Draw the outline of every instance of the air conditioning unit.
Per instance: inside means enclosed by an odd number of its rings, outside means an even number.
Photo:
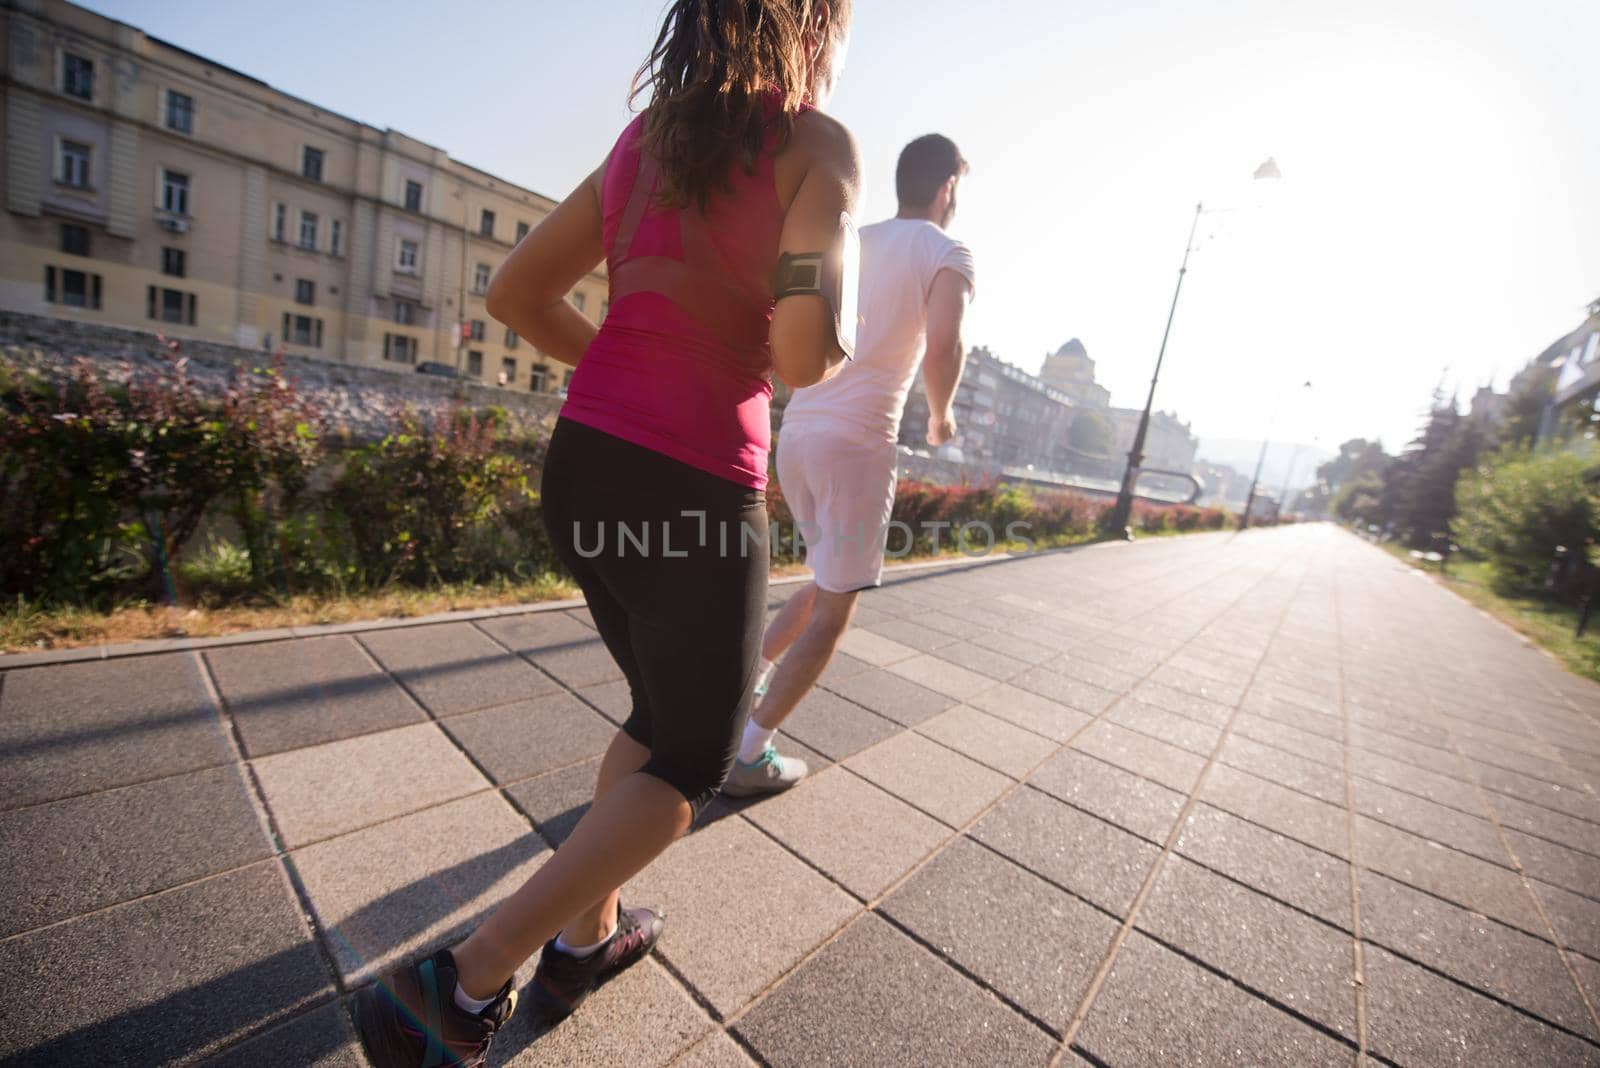
[[[189,224],[186,219],[171,217],[164,217],[159,221],[162,228],[175,233],[186,233],[189,228]]]

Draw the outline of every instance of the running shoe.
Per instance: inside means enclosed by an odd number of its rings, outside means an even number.
[[[774,747],[769,744],[759,759],[748,764],[736,759],[722,790],[729,796],[738,798],[778,793],[789,789],[806,776],[808,769],[805,762],[796,758],[780,756]]]
[[[509,980],[490,1005],[477,1014],[469,1013],[454,1003],[457,969],[450,950],[441,950],[430,957],[388,973],[355,995],[351,1010],[352,1020],[374,1068],[482,1068],[493,1036],[512,1014],[517,998]]]
[[[648,908],[623,908],[619,907],[617,929],[604,945],[587,956],[578,957],[557,948],[555,938],[546,943],[528,993],[544,1020],[553,1024],[565,1019],[592,993],[612,977],[649,954],[660,937],[664,924],[664,916]]]

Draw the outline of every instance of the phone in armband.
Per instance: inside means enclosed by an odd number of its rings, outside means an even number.
[[[859,238],[849,214],[841,212],[836,237],[828,251],[781,255],[774,282],[775,301],[798,295],[815,295],[823,297],[832,313],[836,343],[847,358],[853,358],[858,320],[858,298],[860,251]]]

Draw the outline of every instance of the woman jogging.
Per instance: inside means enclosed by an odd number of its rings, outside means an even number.
[[[814,110],[830,93],[847,31],[849,0],[675,0],[634,88],[653,91],[647,109],[624,130],[607,160],[521,242],[492,280],[488,311],[551,356],[577,367],[545,461],[543,505],[550,536],[584,593],[598,631],[630,684],[633,710],[602,759],[593,804],[562,847],[462,943],[386,975],[358,994],[352,1012],[366,1050],[377,1068],[478,1065],[514,1006],[513,972],[543,947],[530,994],[549,1018],[563,1018],[603,981],[650,953],[662,930],[663,917],[647,908],[621,908],[617,889],[683,834],[729,773],[749,704],[763,622],[768,558],[764,496],[772,372],[795,388],[819,382],[843,360],[851,340],[839,322],[838,250],[859,185],[855,146],[844,127]],[[609,269],[610,311],[599,331],[564,297],[603,257]]]

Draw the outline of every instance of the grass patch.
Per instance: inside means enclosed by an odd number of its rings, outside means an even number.
[[[0,652],[19,653],[156,639],[217,637],[254,630],[415,617],[445,612],[536,603],[582,596],[572,583],[548,575],[535,580],[447,586],[425,589],[396,588],[363,594],[328,594],[246,599],[244,604],[226,595],[229,588],[244,580],[240,563],[222,552],[209,552],[184,575],[194,586],[207,590],[197,603],[172,606],[142,601],[128,601],[108,611],[69,606],[45,608],[20,600],[0,609]],[[967,558],[951,545],[936,555],[922,554],[886,561],[886,568],[938,559],[954,562]],[[1063,536],[1036,541],[1034,551],[1090,542],[1096,538]],[[809,573],[800,563],[774,562],[771,572],[773,579]],[[994,553],[1024,553],[1028,546],[1021,542],[994,546]],[[219,595],[235,603],[218,604]]]
[[[252,630],[413,617],[453,611],[536,603],[579,596],[579,591],[569,582],[548,576],[534,580],[415,589],[399,588],[363,594],[290,596],[251,604],[171,606],[134,601],[104,612],[72,607],[45,609],[22,602],[11,603],[0,615],[0,650],[17,653],[162,638],[222,636]]]
[[[1381,546],[1407,565],[1423,570],[1471,603],[1499,619],[1555,656],[1573,673],[1600,682],[1600,610],[1592,614],[1589,627],[1581,638],[1575,634],[1580,610],[1572,603],[1538,597],[1500,594],[1492,588],[1493,571],[1491,563],[1458,558],[1451,561],[1446,572],[1441,575],[1437,565],[1418,566],[1405,548],[1393,543],[1385,543]]]

